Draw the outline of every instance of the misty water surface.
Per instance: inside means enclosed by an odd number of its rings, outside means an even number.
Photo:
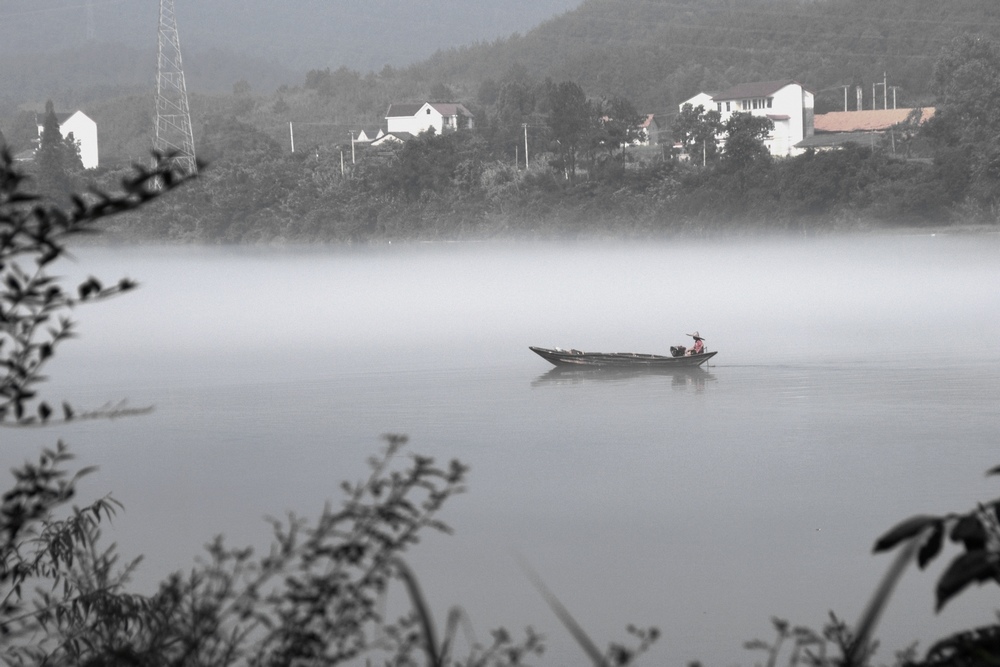
[[[222,531],[233,544],[261,544],[268,532],[263,516],[313,512],[338,495],[339,481],[360,477],[383,432],[407,433],[412,451],[471,464],[468,493],[453,500],[443,515],[457,533],[427,538],[410,556],[440,621],[455,603],[466,608],[482,640],[499,624],[516,632],[530,624],[549,638],[545,665],[581,664],[583,658],[517,565],[528,561],[600,644],[625,638],[625,624],[658,625],[664,635],[642,664],[752,664],[764,657],[742,649],[744,640],[771,637],[771,615],[819,628],[831,609],[853,623],[890,559],[869,553],[877,535],[910,514],[962,511],[997,494],[997,484],[982,473],[1000,462],[1000,290],[1000,236],[925,236],[643,244],[444,244],[336,250],[154,248],[86,249],[61,270],[68,276],[133,277],[143,284],[138,293],[78,311],[83,339],[68,343],[52,368],[51,390],[85,407],[123,398],[156,408],[148,417],[3,433],[2,463],[8,468],[63,437],[84,463],[101,466],[83,485],[83,499],[111,492],[128,508],[107,533],[127,555],[147,554],[135,585],[147,591],[168,572],[186,567],[210,537]],[[949,630],[992,622],[996,589],[973,590],[935,617],[932,594],[937,569],[908,573],[879,629],[883,660],[916,638],[926,644]],[[705,373],[690,376],[555,374],[527,345],[664,353],[696,328],[719,353]]]

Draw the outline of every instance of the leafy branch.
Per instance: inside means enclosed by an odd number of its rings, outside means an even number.
[[[0,424],[28,425],[49,422],[55,410],[49,403],[38,399],[36,386],[46,379],[42,372],[60,344],[76,334],[68,312],[78,305],[104,299],[132,290],[137,284],[127,277],[108,285],[91,275],[72,290],[62,286],[47,270],[51,263],[67,254],[66,242],[73,237],[97,233],[99,220],[139,208],[195,177],[179,170],[168,154],[154,154],[157,163],[149,169],[135,164],[134,174],[121,180],[121,192],[110,194],[96,189],[72,197],[68,210],[27,189],[28,177],[16,170],[10,151],[0,148]],[[62,419],[69,420],[75,417],[74,408],[63,402]]]

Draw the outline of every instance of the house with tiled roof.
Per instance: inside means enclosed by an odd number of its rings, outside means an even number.
[[[473,114],[460,103],[438,103],[424,102],[422,103],[395,103],[390,105],[385,117],[388,134],[396,134],[400,136],[411,135],[415,136],[431,128],[439,135],[473,127]]]
[[[639,128],[639,136],[635,143],[639,145],[647,146],[659,144],[659,127],[654,114],[647,114]]]
[[[776,156],[789,156],[799,153],[795,146],[813,133],[814,107],[814,94],[793,80],[785,80],[743,83],[718,92],[700,92],[680,105],[681,110],[686,103],[696,108],[699,104],[707,110],[716,109],[720,114],[722,122],[726,122],[734,113],[749,113],[755,116],[764,116],[772,121],[774,128],[764,142],[770,153]]]
[[[871,109],[866,110],[830,112],[816,115],[814,120],[815,134],[799,143],[799,148],[819,150],[831,149],[849,143],[876,146],[883,136],[894,128],[901,128],[904,132],[907,125],[919,126],[935,115],[935,108],[924,108]]]

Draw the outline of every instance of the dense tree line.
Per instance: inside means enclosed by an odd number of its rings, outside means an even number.
[[[690,233],[749,227],[791,228],[817,231],[856,227],[995,222],[998,146],[995,96],[1000,89],[995,42],[969,35],[946,44],[930,74],[939,114],[922,128],[912,118],[888,134],[881,145],[853,146],[834,153],[810,153],[790,159],[770,159],[759,142],[768,129],[753,117],[733,116],[724,126],[713,110],[683,109],[660,134],[666,146],[650,148],[629,147],[640,116],[633,101],[621,96],[592,96],[575,80],[540,79],[519,63],[478,84],[468,105],[475,114],[475,131],[421,137],[402,146],[374,149],[350,143],[360,123],[289,121],[335,110],[345,119],[363,108],[373,121],[385,110],[374,111],[398,72],[362,76],[346,68],[311,70],[300,88],[283,88],[271,96],[256,96],[247,81],[237,81],[230,96],[192,95],[198,153],[214,165],[209,175],[156,211],[141,211],[112,223],[125,238],[215,242],[305,242],[518,235]],[[72,168],[62,188],[112,184],[146,153],[145,141],[131,140],[115,145],[129,158],[86,174]],[[126,104],[98,108],[98,124],[141,136],[140,127],[153,124],[147,102],[135,96]],[[4,136],[15,147],[37,130],[32,117],[9,127]],[[446,99],[457,92],[440,81],[409,79],[414,92],[421,86]],[[686,161],[670,152],[674,141],[685,149]],[[44,178],[44,158],[28,169]],[[343,104],[352,99],[359,104],[353,111]],[[292,125],[296,151],[290,151]]]
[[[437,136],[431,132],[390,148],[355,147],[353,161],[350,145],[314,146],[291,154],[276,138],[234,115],[221,113],[204,124],[199,149],[214,165],[207,175],[155,211],[140,211],[115,223],[115,230],[127,238],[215,242],[355,242],[399,239],[598,234],[645,235],[764,229],[793,229],[817,233],[838,229],[978,223],[995,224],[1000,172],[996,169],[1000,123],[991,100],[1000,90],[997,45],[967,36],[947,46],[935,71],[939,94],[937,117],[920,128],[908,121],[874,145],[849,145],[832,152],[809,152],[793,158],[772,158],[761,143],[771,128],[768,119],[737,113],[722,124],[717,112],[686,108],[666,131],[687,152],[686,159],[666,149],[628,146],[638,113],[626,99],[590,99],[576,82],[535,81],[518,67],[482,96],[494,103],[476,107],[476,129]]]

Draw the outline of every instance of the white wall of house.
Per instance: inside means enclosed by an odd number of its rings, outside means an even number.
[[[90,169],[98,167],[99,162],[98,139],[96,123],[81,111],[77,111],[60,124],[60,132],[64,138],[72,134],[80,149],[81,158],[84,168]]]
[[[414,113],[406,115],[386,115],[387,133],[402,132],[417,135],[432,127],[438,135],[454,131],[461,127],[472,128],[472,116],[462,105],[454,104],[440,104],[424,103]],[[390,106],[390,113],[394,110]]]
[[[716,108],[711,94],[705,92],[701,92],[693,97],[683,102],[679,106],[679,111],[683,111],[683,105],[690,104],[693,108],[697,108],[700,104],[706,111]]]

